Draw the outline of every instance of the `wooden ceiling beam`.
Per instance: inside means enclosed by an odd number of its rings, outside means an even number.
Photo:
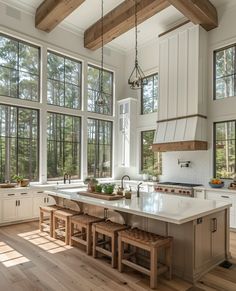
[[[37,9],[35,19],[35,27],[46,32],[50,32],[51,31],[63,20],[77,8],[86,0],[46,0],[41,3],[41,4]]]
[[[134,27],[134,21],[135,9],[133,0],[126,0],[123,2],[107,14],[104,17],[104,29],[103,27],[104,35],[104,45],[126,32]],[[138,0],[137,11],[138,20],[138,24],[143,22],[157,13],[170,6],[169,2],[166,0]],[[84,46],[89,49],[94,50],[100,48],[102,43],[101,38],[101,27],[102,23],[100,19],[85,31],[84,36]]]
[[[168,0],[170,4],[171,4],[177,9],[192,22],[195,24],[200,24],[204,29],[208,31],[217,27],[218,25],[218,16],[217,11],[213,4],[208,0]]]

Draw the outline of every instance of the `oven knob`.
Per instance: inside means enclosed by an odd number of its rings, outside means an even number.
[[[164,189],[160,188],[158,189],[161,191]]]
[[[168,192],[168,189],[163,190],[166,192]]]
[[[171,191],[173,194],[175,192],[173,188]]]
[[[183,194],[186,194],[186,191],[183,191]]]
[[[185,192],[188,194],[190,194],[190,191]]]
[[[182,193],[182,190],[179,190],[179,193]]]

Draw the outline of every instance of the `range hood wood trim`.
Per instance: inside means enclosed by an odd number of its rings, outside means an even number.
[[[208,149],[208,145],[206,141],[180,141],[178,142],[173,142],[154,144],[152,145],[152,149],[153,151],[162,152],[184,151],[191,151],[206,150]]]
[[[207,119],[207,116],[199,114],[194,114],[190,115],[177,117],[166,119],[158,120],[157,123],[161,123],[166,122],[178,120],[191,118],[198,117],[202,118]]]

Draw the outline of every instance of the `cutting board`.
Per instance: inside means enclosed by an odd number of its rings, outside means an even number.
[[[90,193],[92,192],[86,192],[82,191],[84,192],[77,192],[77,194],[84,196],[92,197],[94,198],[106,200],[110,201],[115,200],[123,199],[123,196],[114,194],[97,193],[96,192]]]

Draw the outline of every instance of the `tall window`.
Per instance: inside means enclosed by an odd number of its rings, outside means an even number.
[[[236,170],[236,144],[235,140],[236,136],[235,132],[236,130],[236,121],[230,121],[224,122],[216,123],[214,127],[214,162],[215,176],[219,178],[233,178],[235,174]]]
[[[88,119],[88,175],[93,176],[99,178],[112,177],[112,122],[94,119]]]
[[[236,95],[236,45],[233,46],[225,48],[215,51],[214,56],[214,67],[215,65],[214,72],[215,70],[214,79],[214,99],[221,99],[234,96]]]
[[[142,87],[141,94],[141,114],[145,114],[152,113],[157,111],[158,101],[158,74],[154,74],[152,75],[147,77],[148,83]]]
[[[161,153],[153,152],[151,147],[153,143],[155,131],[154,130],[151,130],[147,131],[142,131],[141,134],[141,170],[153,175],[161,174],[162,170],[162,160]]]
[[[40,52],[39,48],[29,44],[0,34],[0,95],[5,96],[28,100],[35,101],[39,101],[39,85],[40,65],[39,67]]]
[[[5,105],[0,105],[0,181],[11,180],[12,176],[17,174],[21,175],[25,178],[28,178],[32,181],[38,181],[38,161],[39,163],[38,154],[38,111],[30,109]]]
[[[100,68],[89,65],[88,68],[88,111],[107,115],[112,115],[113,99],[113,73],[109,71],[104,70],[103,77],[103,92],[104,90],[103,98],[105,101],[105,106],[99,106],[97,103],[98,98],[101,92],[100,91],[100,84],[101,70]]]
[[[80,178],[80,150],[81,128],[81,122],[80,117],[59,114],[53,113],[48,113],[48,127],[47,132],[48,136],[47,145],[47,158],[48,156],[47,164],[48,178],[49,180],[58,179],[62,179],[65,173],[70,174],[72,179],[76,179]]]
[[[52,52],[48,52],[48,82],[47,99],[49,104],[65,107],[77,109],[81,109],[81,62],[75,60]]]

